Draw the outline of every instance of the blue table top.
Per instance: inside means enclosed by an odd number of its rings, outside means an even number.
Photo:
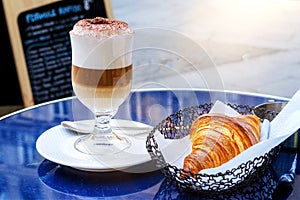
[[[115,199],[163,199],[167,198],[172,199],[183,199],[195,197],[201,197],[201,195],[183,191],[175,186],[175,185],[164,177],[160,170],[156,170],[143,173],[128,173],[120,171],[106,172],[87,172],[60,165],[45,159],[36,151],[36,140],[45,131],[54,126],[59,125],[62,120],[75,120],[88,119],[92,118],[92,114],[74,97],[71,97],[30,107],[5,116],[0,119],[0,185],[1,197],[8,199],[60,199],[64,198],[75,199],[89,197]],[[156,90],[138,90],[132,93],[128,99],[121,106],[115,118],[133,120],[154,126],[169,115],[183,108],[200,104],[213,102],[217,100],[233,104],[239,104],[253,106],[272,100],[279,101],[288,101],[287,98],[256,94],[231,91],[193,90],[175,89],[177,90]],[[288,153],[282,153],[281,157],[286,165],[282,164],[274,166],[277,175],[289,169],[291,160],[293,156]]]

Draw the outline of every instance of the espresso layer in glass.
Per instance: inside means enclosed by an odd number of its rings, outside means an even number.
[[[116,110],[120,105],[127,97],[131,91],[132,77],[132,65],[124,67],[111,69],[91,69],[79,67],[75,65],[72,65],[72,82],[74,91],[76,95],[87,107],[93,111],[97,112],[101,112],[105,110],[110,109]]]

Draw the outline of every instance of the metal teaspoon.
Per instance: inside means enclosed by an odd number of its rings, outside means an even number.
[[[93,129],[93,125],[90,120],[86,120],[77,122],[71,121],[62,121],[61,124],[64,127],[68,129],[82,134],[86,134],[91,133],[91,132]],[[124,130],[126,135],[134,136],[138,135],[147,134],[152,130],[152,127],[147,127],[129,126],[118,126],[112,125],[112,129],[115,130]],[[127,133],[130,131],[132,131],[131,133]]]

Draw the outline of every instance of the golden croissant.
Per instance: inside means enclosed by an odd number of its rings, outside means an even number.
[[[209,113],[200,116],[192,123],[190,131],[190,136],[192,143],[192,150],[190,154],[185,157],[183,167],[184,170],[197,174],[202,169],[218,167],[219,166],[233,158],[251,146],[259,142],[260,138],[260,119],[255,115],[250,114],[233,117],[221,114],[213,114]]]

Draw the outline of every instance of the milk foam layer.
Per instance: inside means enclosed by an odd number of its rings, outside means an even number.
[[[133,31],[128,27],[127,23],[121,21],[115,20],[111,20],[107,21],[108,19],[98,17],[94,23],[92,19],[87,19],[81,20],[75,24],[72,31],[70,31],[70,36],[72,47],[72,63],[80,67],[88,68],[93,69],[111,69],[123,67],[132,64],[132,55]]]
[[[92,19],[84,19],[80,20],[74,25],[73,30],[70,31],[71,34],[83,36],[88,36],[98,38],[111,36],[116,35],[128,34],[132,34],[133,32],[129,27],[127,23],[123,21],[105,18],[100,17],[96,17]]]

